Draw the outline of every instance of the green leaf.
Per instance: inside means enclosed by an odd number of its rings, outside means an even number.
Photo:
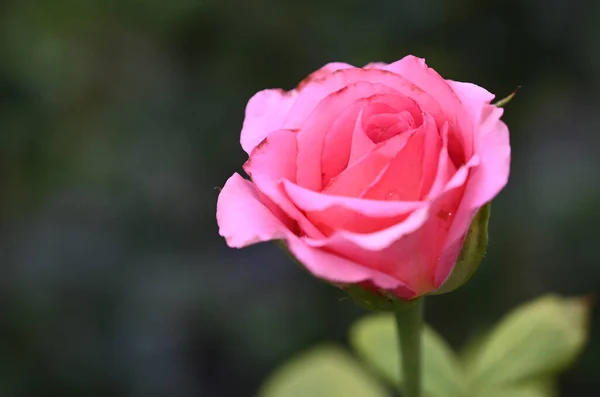
[[[539,380],[511,386],[505,386],[486,388],[470,393],[470,396],[475,397],[553,397],[557,396],[555,387],[552,381],[548,380]]]
[[[466,374],[470,372],[470,366],[473,362],[474,357],[478,355],[481,348],[486,341],[490,333],[489,329],[477,329],[469,338],[464,346],[460,349],[459,354],[459,358],[463,365]]]
[[[485,254],[488,242],[488,225],[491,212],[491,202],[480,208],[472,221],[461,251],[458,259],[449,277],[439,289],[431,293],[433,296],[450,292],[458,288],[467,282],[473,275],[478,268]]]
[[[293,359],[282,366],[273,373],[258,393],[258,397],[388,397],[389,395],[385,389],[375,381],[361,365],[346,352],[340,348],[328,345],[316,348]]]
[[[375,314],[361,319],[353,325],[350,335],[351,343],[360,356],[382,376],[387,380],[396,385],[400,383],[400,364],[398,354],[398,346],[394,319],[392,315],[384,314]],[[423,352],[422,366],[423,380],[423,389],[426,396],[433,397],[455,397],[463,394],[464,386],[464,379],[460,363],[454,353],[441,337],[432,329],[426,325],[422,334]]]
[[[546,375],[553,374],[565,368],[574,360],[585,344],[587,334],[588,304],[586,299],[572,298],[563,298],[553,295],[548,295],[520,307],[507,315],[485,340],[476,353],[471,355],[471,362],[467,364],[470,383],[479,388],[490,385],[509,385]]]

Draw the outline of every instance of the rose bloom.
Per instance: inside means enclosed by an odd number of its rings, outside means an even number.
[[[475,84],[445,80],[420,58],[408,56],[391,64],[375,63],[359,68],[343,63],[330,63],[310,75],[293,90],[268,89],[255,94],[247,105],[240,141],[249,158],[243,167],[250,180],[234,173],[220,192],[217,205],[218,230],[230,247],[238,248],[269,240],[284,240],[291,254],[315,276],[338,285],[356,284],[393,294],[404,300],[439,290],[452,272],[474,215],[506,185],[509,173],[510,151],[508,128],[500,119],[503,110],[489,103],[495,96]]]

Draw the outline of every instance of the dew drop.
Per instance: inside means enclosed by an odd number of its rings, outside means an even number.
[[[387,195],[387,199],[390,200],[400,200],[400,197],[398,193],[394,192],[389,192]]]
[[[441,219],[445,221],[446,221],[452,217],[453,215],[453,213],[451,212],[442,211],[438,212],[437,216]]]

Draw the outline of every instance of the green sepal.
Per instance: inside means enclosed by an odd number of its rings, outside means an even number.
[[[497,101],[498,102],[493,103],[494,106],[498,107],[502,107],[509,103],[513,98],[521,87],[522,86],[517,86],[513,92],[511,94],[504,98]]]
[[[491,202],[481,207],[473,219],[466,237],[459,257],[449,277],[439,289],[429,294],[436,295],[450,292],[458,288],[467,282],[474,274],[478,268],[485,254],[488,242],[488,225],[491,212]]]
[[[403,300],[396,297],[389,292],[382,290],[378,292],[368,289],[356,284],[340,286],[358,305],[368,310],[383,312],[394,312],[408,308],[415,304],[417,300]]]

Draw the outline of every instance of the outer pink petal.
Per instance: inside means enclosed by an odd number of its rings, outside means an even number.
[[[256,93],[249,101],[246,108],[245,117],[241,133],[240,140],[241,146],[248,154],[272,132],[282,128],[284,119],[295,100],[297,95],[297,91],[291,91],[287,92],[280,89],[268,89]]]
[[[449,275],[460,250],[460,246],[474,216],[479,208],[494,198],[507,183],[510,169],[510,149],[508,127],[499,119],[502,114],[502,109],[488,104],[483,111],[485,117],[480,128],[480,136],[478,152],[478,166],[474,168],[467,182],[466,189],[455,219],[450,230],[445,250],[447,254],[441,259],[436,274],[435,282],[437,287],[441,286]]]
[[[353,65],[341,62],[332,62],[325,65],[308,76],[298,84],[297,90],[302,90],[307,86],[311,84],[317,83],[322,80],[326,78],[331,74],[339,70],[355,68]]]
[[[458,96],[461,102],[462,102],[474,121],[476,126],[481,122],[481,117],[483,109],[487,104],[488,106],[495,96],[491,93],[483,88],[471,83],[461,82],[450,80],[446,80],[446,81]]]
[[[253,150],[244,166],[244,170],[252,177],[268,177],[276,180],[284,178],[292,180],[295,180],[296,171],[297,141],[297,132],[293,130],[277,130],[272,132],[258,145]]]
[[[391,290],[400,289],[408,289],[401,281],[344,258],[307,245],[303,239],[294,235],[260,202],[256,191],[251,182],[245,180],[238,174],[234,174],[226,183],[219,196],[217,207],[217,219],[220,235],[224,237],[230,247],[239,248],[260,242],[278,239],[285,239],[292,254],[310,271],[316,276],[335,283],[350,284],[371,281],[382,288]]]
[[[301,231],[310,236],[316,238],[324,236],[290,201],[280,188],[278,182],[286,178],[295,182],[297,145],[296,140],[296,132],[289,130],[279,130],[272,133],[259,145],[253,150],[248,161],[244,165],[244,169],[251,178],[259,192],[263,194],[268,198],[271,210],[278,215],[280,219],[284,219],[284,215],[296,221]]]
[[[456,190],[446,193],[431,205],[414,211],[403,222],[380,231],[368,234],[355,233],[344,231],[335,231],[329,238],[309,241],[311,245],[324,248],[331,252],[341,254],[345,257],[400,280],[419,295],[435,290],[434,281],[434,273],[437,265],[437,261],[446,240],[451,221],[447,218],[447,208],[452,208],[458,205],[461,191]]]
[[[308,245],[306,239],[290,236],[287,240],[288,247],[292,254],[312,273],[316,276],[334,283],[347,284],[359,283],[365,281],[371,281],[376,285],[386,290],[403,289],[408,289],[401,281],[363,265],[340,256],[328,252],[319,248]]]
[[[289,112],[284,124],[284,128],[295,128],[313,112],[316,103],[318,103],[329,95],[358,82],[367,82],[373,84],[382,84],[403,95],[414,100],[424,112],[431,113],[441,125],[444,119],[440,106],[433,93],[428,93],[405,77],[387,70],[371,69],[350,68],[337,71],[321,79],[315,80],[311,84],[304,86],[297,99]],[[367,93],[365,97],[378,93],[374,91],[371,95]]]
[[[293,104],[299,92],[305,86],[314,80],[319,80],[338,70],[342,69],[353,68],[353,66],[345,63],[334,62],[327,64],[310,75],[299,84],[298,88],[290,91],[285,91],[281,89],[269,89],[258,92],[250,99],[246,107],[245,117],[240,138],[240,142],[243,149],[250,155],[255,146],[262,142],[270,132],[284,128],[284,121],[286,120],[289,110]],[[285,128],[291,129],[299,127],[299,122],[295,123],[286,123]],[[319,103],[320,99],[313,102],[313,108]]]
[[[385,68],[388,64],[383,62],[372,62],[362,67],[365,69],[377,69],[384,70]]]
[[[216,217],[219,227],[219,234],[225,238],[228,245],[233,248],[238,248],[265,241],[284,238],[289,232],[285,225],[266,207],[261,203],[256,190],[251,182],[243,179],[239,174],[235,173],[230,177],[218,196]]]
[[[435,70],[427,66],[424,59],[409,55],[400,60],[386,66],[385,69],[399,74],[403,76],[426,92],[435,97],[441,107],[446,119],[450,124],[450,133],[454,134],[455,129],[457,136],[460,136],[467,161],[473,153],[473,126],[465,108],[456,94],[447,81],[442,78]]]

